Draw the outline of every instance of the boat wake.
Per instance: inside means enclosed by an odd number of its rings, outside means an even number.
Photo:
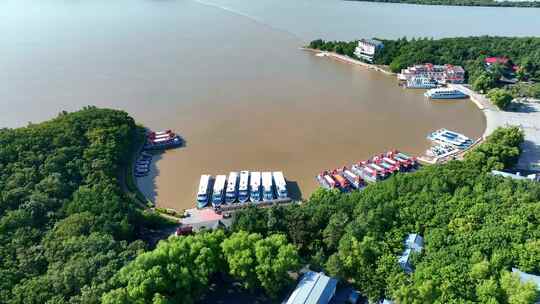
[[[203,5],[220,9],[229,13],[249,19],[260,25],[261,25],[275,31],[281,32],[291,36],[299,40],[303,40],[301,37],[285,29],[278,27],[272,25],[259,18],[237,10],[209,1],[201,0],[191,0],[193,1],[202,5]]]

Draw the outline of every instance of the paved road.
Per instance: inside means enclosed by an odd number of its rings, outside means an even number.
[[[460,90],[470,96],[473,101],[484,113],[486,117],[486,128],[483,137],[490,135],[497,127],[514,126],[519,126],[524,130],[525,136],[525,141],[522,145],[522,153],[516,168],[522,170],[540,171],[540,103],[516,103],[512,110],[508,111],[501,111],[494,106],[485,96],[474,92],[464,85],[449,85]]]

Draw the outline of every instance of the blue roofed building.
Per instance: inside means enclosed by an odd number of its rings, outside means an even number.
[[[399,256],[398,262],[402,269],[407,273],[413,273],[413,268],[410,262],[410,260],[412,253],[419,253],[423,250],[424,242],[422,236],[415,234],[409,234],[405,240],[405,249],[400,257]]]
[[[512,273],[514,273],[518,275],[522,283],[526,283],[531,282],[536,285],[537,290],[540,292],[540,276],[535,275],[523,272],[516,268],[512,268]],[[540,302],[540,298],[538,298],[535,303],[535,304],[539,304]]]
[[[319,273],[311,271],[305,273],[295,289],[285,304],[328,304],[335,294],[337,285],[337,280],[327,276],[323,273]]]
[[[513,173],[506,172],[495,170],[491,170],[491,174],[495,176],[500,176],[514,179],[519,180],[527,180],[540,181],[540,175],[538,174],[530,174],[526,176],[521,175],[519,172],[515,174]]]

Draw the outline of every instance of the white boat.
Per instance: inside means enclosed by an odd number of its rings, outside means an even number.
[[[469,138],[462,134],[452,131],[443,128],[435,131],[429,134],[427,138],[431,140],[441,144],[448,144],[460,149],[465,149],[473,144],[473,140]]]
[[[273,182],[272,173],[270,172],[263,172],[262,175],[263,196],[263,201],[270,201],[274,200],[273,186]]]
[[[406,84],[406,88],[419,89],[428,89],[437,88],[438,84],[436,81],[430,78],[426,77],[412,77],[411,79],[407,80]]]
[[[431,89],[424,93],[425,96],[432,99],[457,99],[469,97],[466,94],[456,89],[446,88],[438,88],[436,89]]]
[[[251,172],[250,179],[250,200],[253,202],[259,202],[262,200],[261,193],[261,172]]]
[[[286,181],[282,172],[280,171],[276,171],[272,173],[276,189],[277,197],[281,199],[284,199],[288,198],[288,194],[286,186]]]
[[[249,171],[241,171],[240,174],[240,178],[238,192],[238,200],[242,203],[244,203],[248,201],[249,197],[249,180],[250,174],[249,176]]]
[[[343,171],[343,177],[347,179],[351,185],[353,185],[354,188],[359,189],[362,187],[362,180],[360,176],[354,173],[347,169]]]
[[[225,201],[228,204],[234,203],[236,201],[237,195],[237,188],[239,175],[238,172],[230,172],[228,177],[227,184],[226,192]]]
[[[209,201],[209,189],[211,177],[212,176],[204,174],[206,175],[201,175],[198,191],[197,196],[197,207],[200,208],[205,208]]]
[[[224,193],[226,180],[226,176],[224,175],[217,175],[215,181],[213,189],[212,201],[212,205],[215,207],[219,207],[224,201]]]

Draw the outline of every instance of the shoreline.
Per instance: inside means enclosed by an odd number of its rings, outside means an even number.
[[[318,54],[323,54],[323,57],[329,57],[333,59],[344,63],[362,66],[375,71],[383,73],[390,76],[396,76],[397,74],[386,70],[376,65],[367,63],[350,57],[346,55],[342,55],[334,52],[324,51],[307,47],[300,47],[300,50],[306,51]]]
[[[464,154],[480,144],[499,127],[516,126],[520,127],[525,133],[525,140],[522,146],[522,152],[518,163],[515,168],[520,169],[540,172],[540,103],[527,103],[519,104],[526,109],[519,109],[513,112],[500,110],[484,95],[473,91],[467,84],[449,84],[448,87],[456,89],[468,95],[470,99],[484,115],[486,122],[486,126],[481,137],[476,140],[473,146],[453,156],[457,158],[462,158]],[[324,51],[307,47],[300,47],[301,50],[323,55],[320,57],[328,57],[334,60],[348,64],[359,65],[374,71],[381,72],[390,76],[396,76],[397,74],[383,69],[379,66],[363,62],[344,55],[338,54],[334,52]]]

